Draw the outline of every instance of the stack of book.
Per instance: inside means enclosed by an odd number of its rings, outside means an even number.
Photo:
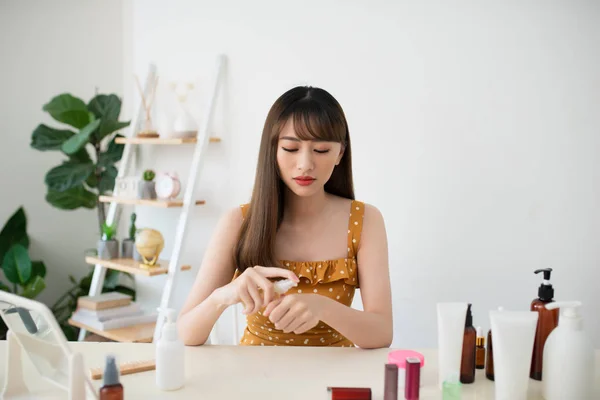
[[[146,313],[137,303],[133,302],[131,296],[117,292],[110,292],[95,296],[86,296],[78,298],[77,308],[71,317],[73,320],[86,325],[91,328],[104,331],[109,330],[123,328],[134,325],[148,323],[156,321],[157,313]]]

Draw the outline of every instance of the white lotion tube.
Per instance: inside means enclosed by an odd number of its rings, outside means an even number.
[[[490,311],[491,328],[493,337],[494,369],[495,381],[495,400],[525,400],[527,396],[530,370],[537,323],[539,314],[535,312],[523,311]]]
[[[446,302],[437,304],[438,347],[438,380],[440,389],[442,388],[444,380],[454,373],[460,375],[463,341],[468,303],[464,302]]]

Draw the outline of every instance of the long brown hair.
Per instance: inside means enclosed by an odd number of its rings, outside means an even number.
[[[276,233],[283,219],[285,187],[280,177],[276,158],[279,135],[286,122],[292,118],[296,135],[302,140],[310,140],[315,139],[342,143],[344,152],[339,164],[334,169],[330,178],[324,186],[326,192],[342,197],[354,200],[349,130],[343,109],[333,96],[323,89],[307,86],[292,88],[279,97],[269,111],[263,129],[254,186],[248,211],[242,225],[235,253],[235,264],[240,271],[258,265],[270,267],[279,266],[274,253]]]

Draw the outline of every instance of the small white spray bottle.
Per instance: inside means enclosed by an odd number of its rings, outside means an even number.
[[[185,379],[185,346],[178,336],[176,322],[176,311],[169,308],[165,310],[167,316],[167,320],[163,326],[161,335],[156,346],[156,384],[159,389],[168,391],[180,389],[184,385]]]

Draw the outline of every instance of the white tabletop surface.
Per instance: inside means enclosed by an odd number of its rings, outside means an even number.
[[[364,350],[355,348],[216,346],[208,346],[186,347],[186,384],[182,389],[172,392],[161,392],[155,385],[155,371],[149,371],[121,377],[126,399],[237,399],[250,400],[281,399],[328,399],[327,386],[358,387],[368,387],[372,389],[374,399],[383,399],[384,367],[390,349]],[[154,344],[70,342],[71,350],[83,353],[86,367],[103,367],[105,354],[115,354],[119,362],[154,359]],[[425,366],[422,371],[423,386],[420,393],[420,399],[442,399],[441,393],[437,385],[437,353],[435,349],[417,350],[425,355]],[[494,383],[485,377],[484,370],[477,370],[475,383],[462,386],[462,399],[484,400],[493,399]],[[0,340],[0,388],[4,386],[6,374],[6,363],[7,343]],[[528,399],[542,399],[540,393],[541,383],[530,379]],[[596,391],[600,400],[600,349],[596,353]],[[99,380],[93,380],[94,384],[98,389],[103,383]],[[399,399],[404,399],[404,391],[399,389]]]

